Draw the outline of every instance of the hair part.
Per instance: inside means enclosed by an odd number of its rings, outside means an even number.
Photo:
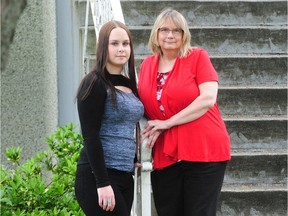
[[[160,54],[161,56],[162,52],[160,45],[159,47],[158,38],[158,30],[166,21],[170,21],[183,30],[183,34],[182,37],[183,43],[180,49],[179,57],[184,57],[188,55],[191,48],[190,42],[191,38],[191,36],[187,22],[183,15],[177,11],[171,8],[166,8],[168,9],[165,9],[158,15],[151,31],[150,37],[149,39],[148,46],[152,52],[156,55]]]

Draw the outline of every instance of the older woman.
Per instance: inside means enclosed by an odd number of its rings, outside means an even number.
[[[152,186],[156,209],[159,216],[211,216],[216,215],[216,209],[222,185],[227,162],[230,158],[230,139],[216,102],[218,89],[218,76],[210,60],[208,53],[203,48],[190,47],[190,32],[185,18],[178,12],[172,9],[167,9],[159,14],[152,29],[148,45],[154,54],[144,60],[141,66],[138,87],[139,95],[145,109],[145,115],[149,120],[143,133],[144,138],[148,137],[147,146],[153,148],[153,164],[154,170],[151,175]]]

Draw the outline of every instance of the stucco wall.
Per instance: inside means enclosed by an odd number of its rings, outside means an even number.
[[[7,147],[16,146],[24,146],[23,155],[25,160],[37,151],[48,148],[44,138],[56,129],[58,119],[57,104],[57,81],[56,48],[56,23],[55,0],[28,0],[26,7],[18,21],[13,42],[10,47],[8,60],[5,70],[1,72],[1,152],[3,153]],[[2,158],[4,164],[6,159]]]

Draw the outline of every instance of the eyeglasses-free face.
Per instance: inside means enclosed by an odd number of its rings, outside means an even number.
[[[183,31],[184,30],[177,28],[179,29],[172,29],[172,30],[168,28],[164,27],[160,28],[158,30],[159,33],[166,36],[167,34],[168,36],[171,31],[174,36],[178,36],[182,35]]]

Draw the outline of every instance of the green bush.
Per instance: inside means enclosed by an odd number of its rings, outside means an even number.
[[[43,216],[52,215],[63,216],[72,215],[79,216],[85,215],[81,210],[76,200],[74,192],[74,185],[76,166],[83,140],[81,135],[76,131],[72,122],[70,125],[59,127],[51,136],[46,138],[48,144],[51,149],[39,153],[23,163],[21,163],[21,153],[24,148],[10,148],[6,149],[6,156],[12,164],[10,169],[1,164],[1,187],[0,191],[1,215],[6,216]]]

